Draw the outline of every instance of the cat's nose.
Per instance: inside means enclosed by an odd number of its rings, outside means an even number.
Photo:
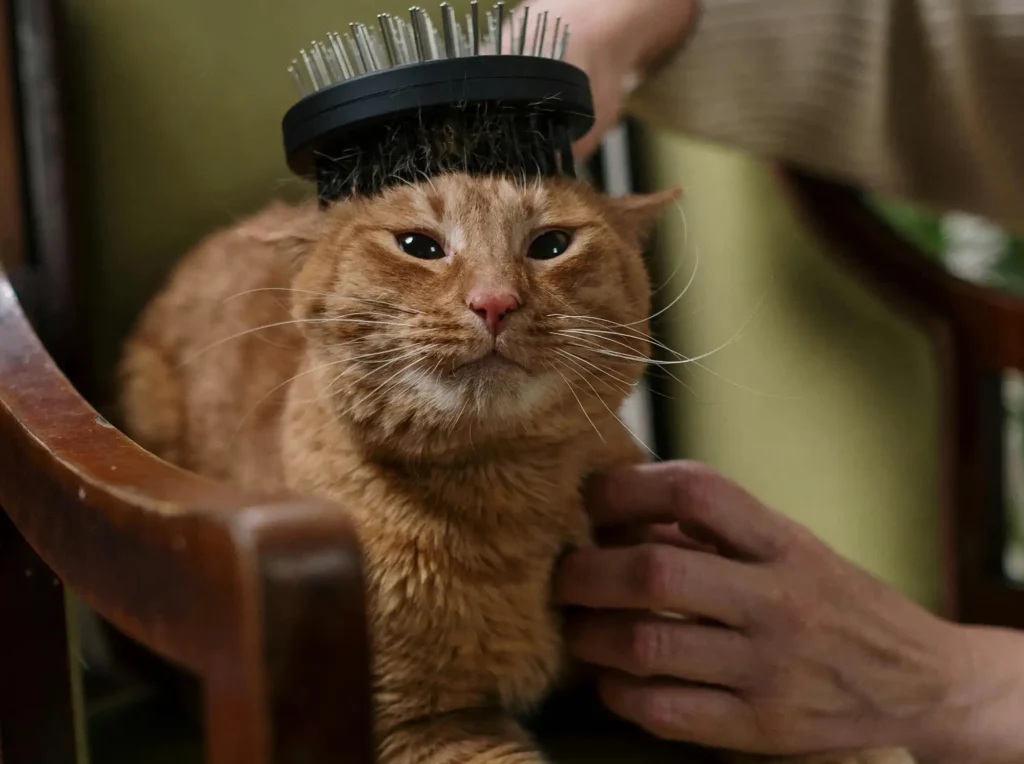
[[[491,334],[496,337],[504,330],[506,316],[520,307],[519,299],[514,293],[507,291],[481,291],[471,295],[467,303],[469,308],[483,320]]]

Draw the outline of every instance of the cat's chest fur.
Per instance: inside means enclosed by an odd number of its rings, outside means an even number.
[[[566,547],[586,543],[589,531],[580,490],[593,458],[581,442],[517,448],[442,465],[395,464],[366,459],[341,433],[325,434],[321,426],[316,443],[309,442],[300,421],[285,442],[285,469],[292,489],[337,499],[354,517],[363,544],[369,593],[378,707],[383,725],[400,723],[414,717],[472,707],[499,706],[514,711],[525,711],[542,699],[560,673],[564,658],[557,614],[551,606],[550,586],[555,563]]]

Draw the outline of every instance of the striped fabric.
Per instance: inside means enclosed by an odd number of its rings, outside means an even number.
[[[973,212],[1016,227],[1024,225],[1024,0],[704,0],[697,28],[683,48],[633,95],[630,111],[649,121],[768,157],[784,159],[838,179],[944,208]]]

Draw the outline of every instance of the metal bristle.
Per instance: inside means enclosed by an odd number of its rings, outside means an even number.
[[[518,55],[524,55],[528,28],[529,14],[530,9],[528,4],[523,9],[523,18],[520,33]]]
[[[487,31],[486,44],[488,48],[492,48],[493,52],[497,52],[494,45],[497,35],[497,25],[495,13],[491,11],[487,13]]]
[[[429,43],[430,53],[430,60],[437,60],[441,58],[441,41],[440,36],[436,28],[430,15],[423,11],[423,17],[425,20],[428,34],[427,37]]]
[[[470,21],[472,48],[474,57],[480,55],[480,35],[479,12],[478,0],[472,0],[471,5],[471,14]]]
[[[542,24],[536,48],[537,52],[535,55],[543,57],[544,53],[544,44],[547,32],[548,20],[548,11],[544,11],[541,17]]]
[[[495,52],[500,56],[503,52],[504,12],[504,2],[499,1],[496,5],[496,45]]]
[[[457,34],[455,15],[453,8],[446,2],[441,4],[444,39],[444,44],[446,57],[450,59],[458,57],[459,40]]]
[[[383,13],[378,15],[378,22],[384,42],[384,46],[387,58],[388,66],[393,67],[399,65],[397,50],[390,23],[390,18],[389,14]]]
[[[310,94],[311,91],[302,78],[298,70],[298,60],[293,60],[291,65],[287,68],[287,70],[299,89],[300,93],[303,97]]]
[[[481,11],[479,0],[472,0],[464,21],[457,16],[450,2],[441,3],[437,27],[432,16],[419,6],[409,7],[408,18],[385,13],[377,14],[377,25],[350,23],[348,34],[328,33],[324,40],[311,42],[286,69],[303,97],[352,78],[401,66],[436,60],[478,56],[483,52],[492,55],[528,55],[563,60],[568,47],[570,27],[559,17],[554,19],[552,37],[548,40],[548,12],[537,13],[530,40],[531,19],[529,5],[506,9],[506,2],[499,0],[490,11]]]

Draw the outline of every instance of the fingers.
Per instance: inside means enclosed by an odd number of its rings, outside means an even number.
[[[658,544],[644,544],[639,546],[606,549],[592,548],[582,549],[566,557],[555,579],[555,598],[559,603],[592,608],[661,611],[700,617],[737,627],[746,624],[754,603],[760,599],[761,579],[752,568],[711,554]]]
[[[713,553],[717,552],[714,547],[692,538],[681,532],[676,524],[655,525],[610,526],[596,529],[595,538],[599,546],[606,547],[618,547],[649,543],[669,545]]]
[[[591,519],[596,526],[644,524],[664,524],[678,521],[674,499],[672,483],[665,468],[666,464],[680,464],[672,462],[666,463],[635,465],[614,469],[593,479],[587,487],[587,501]]]
[[[708,747],[732,750],[749,750],[757,723],[752,710],[741,698],[725,690],[666,681],[643,680],[617,673],[609,673],[599,680],[598,685],[603,702],[614,713],[642,727],[656,736],[671,740],[683,740]]]
[[[566,637],[569,648],[576,657],[589,663],[621,671],[639,677],[667,676],[684,680],[733,688],[740,687],[753,672],[753,655],[749,641],[738,632],[716,626],[628,613],[610,613],[586,611],[572,617],[567,624]]]
[[[678,522],[683,532],[702,541],[710,541],[724,552],[744,559],[769,560],[778,557],[798,528],[792,521],[768,508],[737,485],[699,463],[676,461],[631,466],[613,470],[594,480],[588,488],[588,507],[595,526],[637,523],[659,523]]]

